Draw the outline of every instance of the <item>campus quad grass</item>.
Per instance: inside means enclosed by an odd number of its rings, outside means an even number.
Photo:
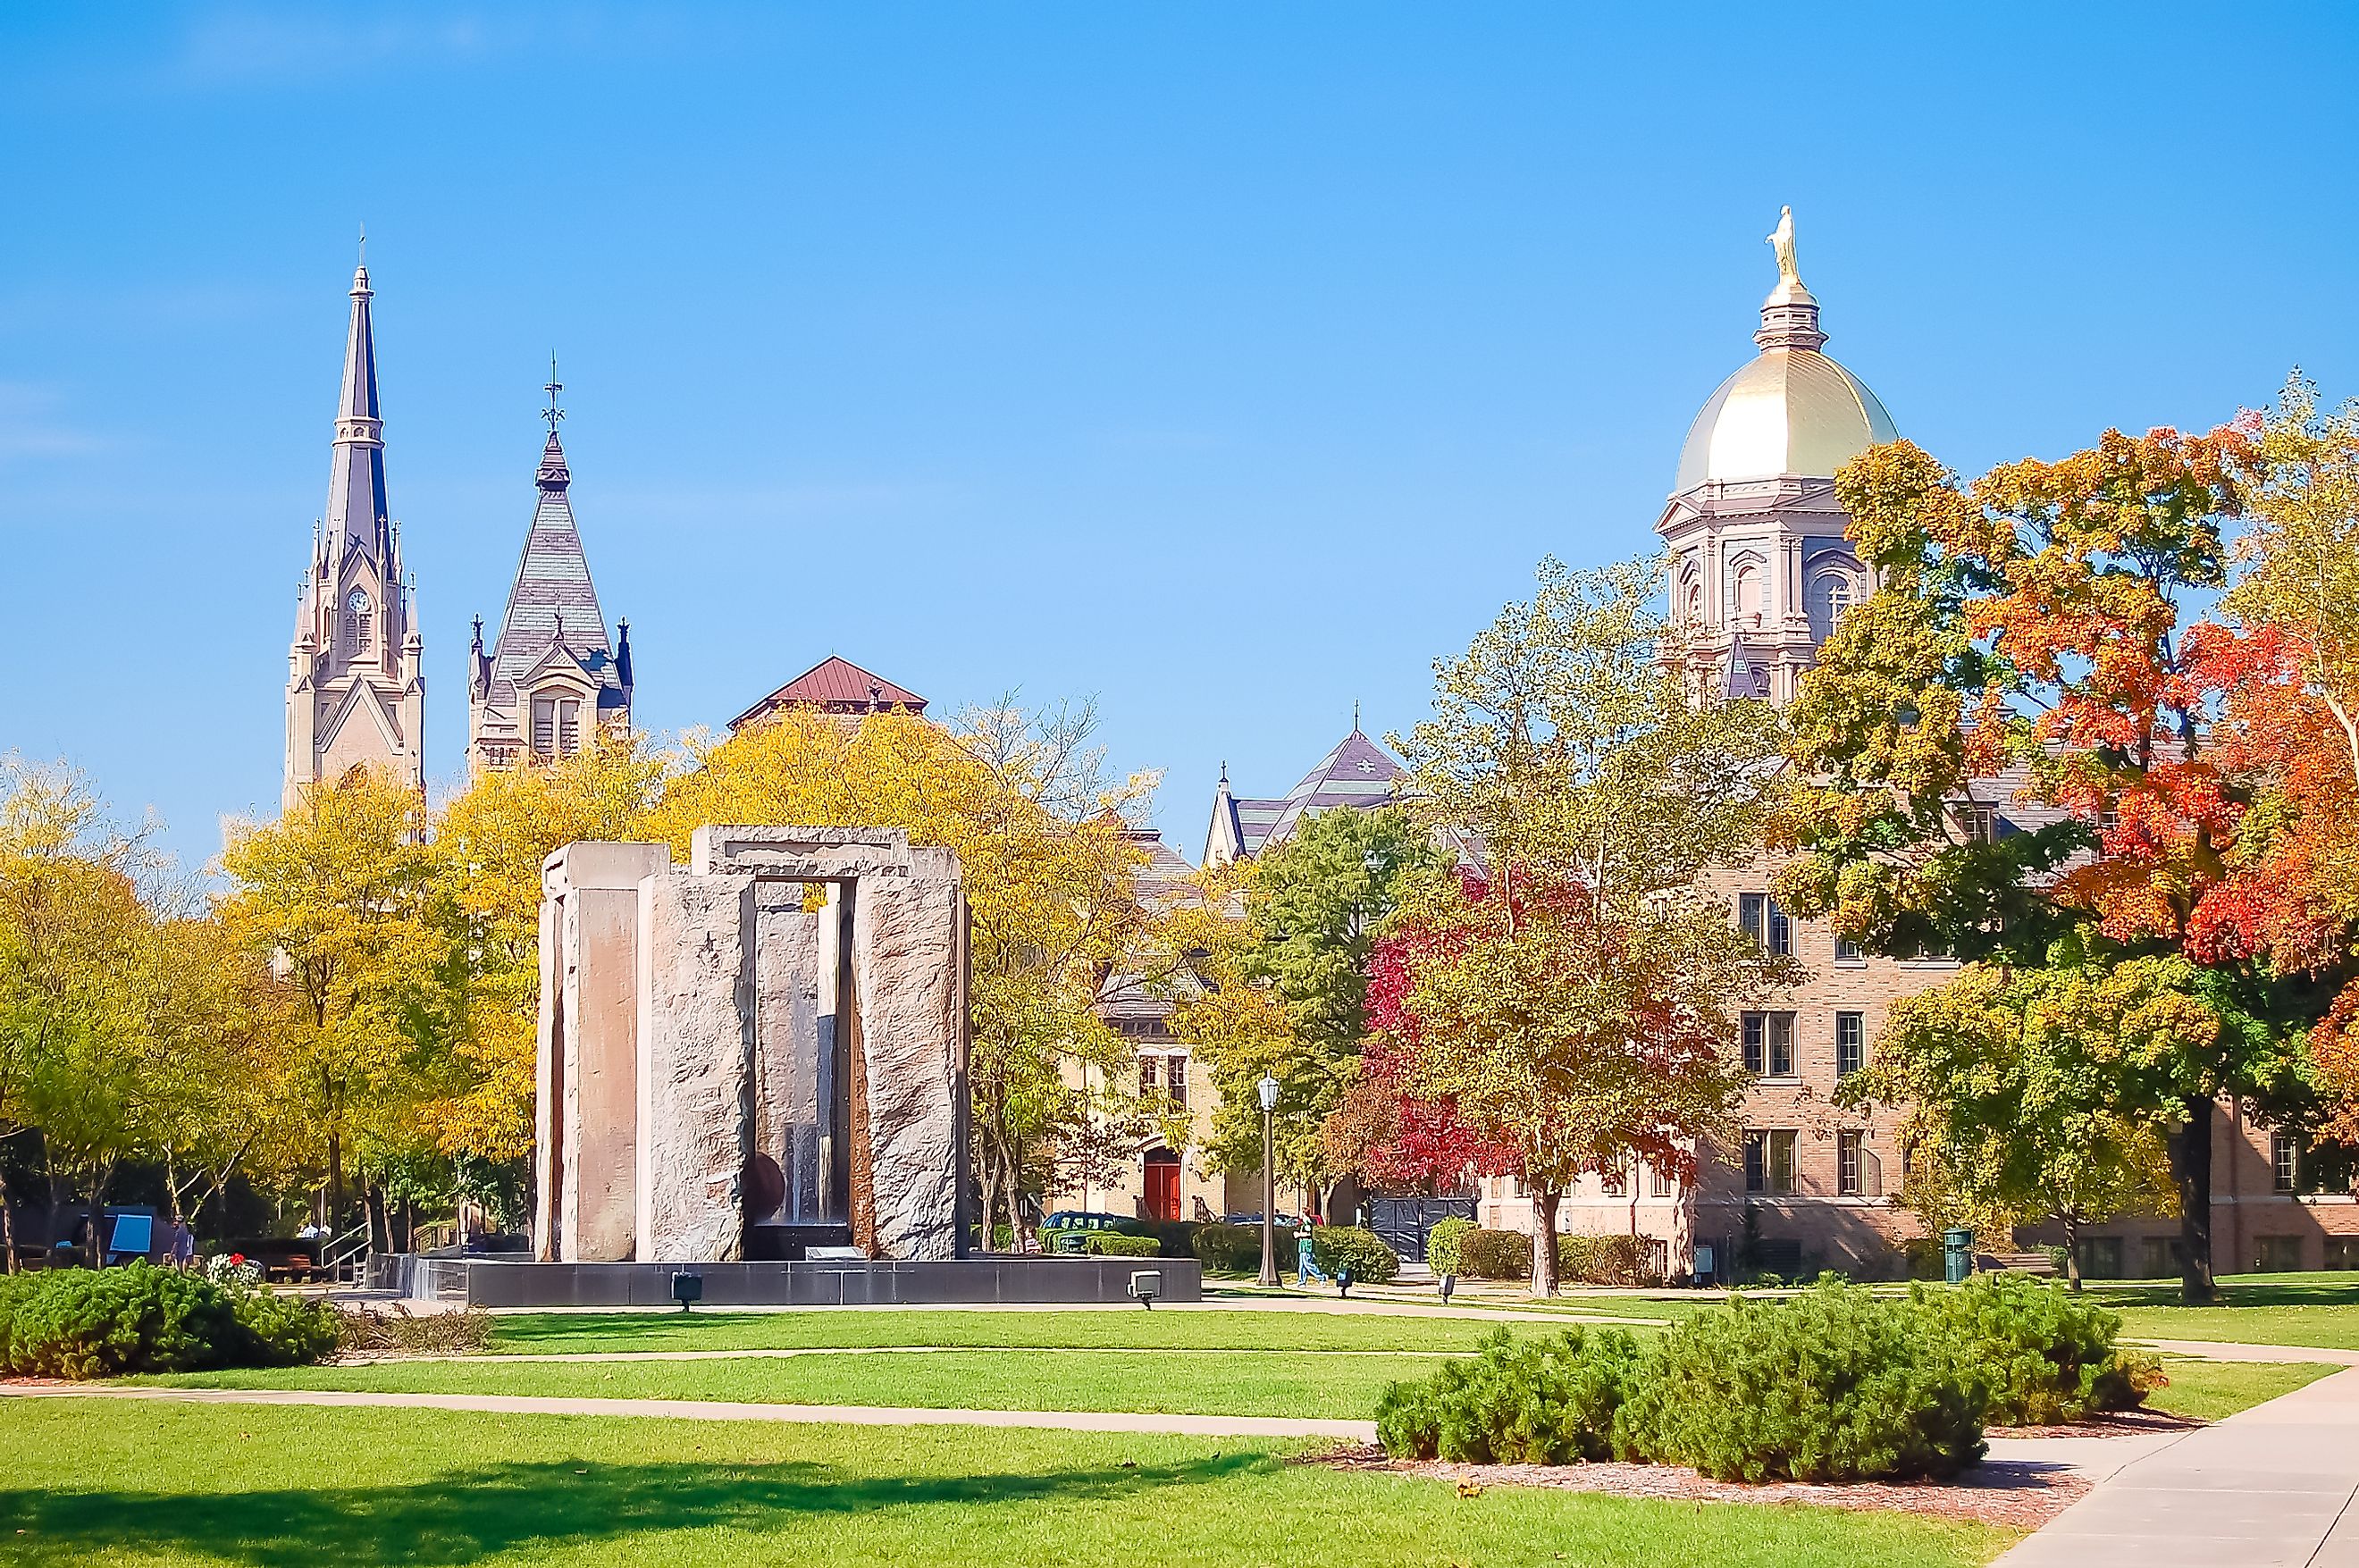
[[[1288,1465],[1285,1446],[1217,1440],[986,1430],[746,1425],[622,1419],[504,1417],[448,1412],[196,1407],[60,1399],[0,1401],[0,1561],[49,1568],[88,1563],[306,1568],[320,1563],[465,1565],[484,1568],[628,1563],[693,1568],[800,1563],[1017,1565],[1343,1563],[1354,1565],[1579,1563],[1593,1568],[1976,1564],[2017,1539],[2013,1532],[1966,1523],[1810,1508],[1660,1503],[1501,1486],[1462,1499],[1449,1482]]]
[[[186,1386],[640,1399],[674,1399],[909,1408],[1218,1414],[1355,1420],[1370,1420],[1387,1384],[1426,1375],[1442,1363],[1440,1355],[1387,1353],[1266,1354],[1233,1351],[1139,1352],[1035,1349],[858,1354],[679,1362],[417,1362],[191,1374],[147,1380]]]
[[[2179,1306],[2176,1282],[2092,1283],[2091,1297],[2120,1312],[2127,1336],[2359,1350],[2359,1272],[2335,1272],[2234,1277],[2220,1280],[2222,1304],[2205,1307]]]
[[[946,1409],[1121,1411],[1369,1420],[1386,1384],[1429,1374],[1443,1357],[1416,1353],[1256,1353],[1004,1350],[875,1354],[688,1362],[468,1363],[422,1361],[342,1367],[220,1372],[140,1380],[183,1386],[711,1400]],[[2149,1398],[2156,1410],[2213,1421],[2292,1390],[2339,1368],[2322,1364],[2243,1364],[2170,1358],[2165,1362],[2170,1383]]]
[[[2147,1403],[2152,1409],[2197,1420],[2216,1421],[2293,1391],[2343,1369],[2339,1366],[2316,1363],[2227,1363],[2166,1357],[2162,1366],[2169,1384],[2148,1394]]]
[[[1099,1309],[1041,1312],[898,1310],[500,1314],[494,1322],[491,1349],[495,1354],[890,1346],[1258,1349],[1468,1352],[1495,1323],[1483,1320],[1354,1312],[1344,1314],[1263,1309],[1164,1311]],[[1510,1325],[1518,1333],[1548,1334],[1561,1326],[1538,1318]]]

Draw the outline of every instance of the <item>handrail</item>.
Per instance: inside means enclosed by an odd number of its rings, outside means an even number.
[[[355,1259],[369,1253],[374,1246],[371,1224],[364,1221],[341,1236],[323,1243],[321,1248],[320,1268],[332,1278]]]

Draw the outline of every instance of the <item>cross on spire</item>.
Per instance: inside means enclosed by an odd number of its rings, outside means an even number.
[[[559,406],[558,396],[563,389],[563,384],[558,379],[557,356],[552,350],[551,360],[551,379],[543,388],[549,393],[549,404],[541,415],[549,425],[551,434],[555,434],[558,424],[564,417],[564,410]]]

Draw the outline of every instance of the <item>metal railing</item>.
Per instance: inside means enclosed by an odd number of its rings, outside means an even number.
[[[364,1221],[347,1232],[322,1244],[320,1254],[320,1269],[332,1280],[349,1282],[357,1277],[360,1262],[372,1249],[371,1225]]]

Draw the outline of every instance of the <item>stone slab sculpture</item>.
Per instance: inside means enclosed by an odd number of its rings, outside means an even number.
[[[873,1258],[933,1261],[962,1256],[967,1089],[967,918],[960,864],[950,850],[911,845],[897,829],[713,826],[695,832],[689,867],[675,868],[661,845],[574,844],[551,855],[544,867],[536,1256],[552,1261],[726,1261],[820,1237],[851,1242]]]

